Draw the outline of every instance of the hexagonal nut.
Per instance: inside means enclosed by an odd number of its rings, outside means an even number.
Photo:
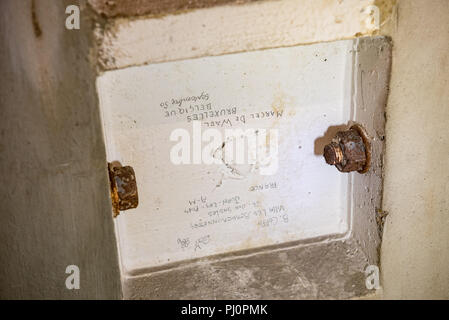
[[[110,182],[111,188],[111,193],[112,205],[115,217],[122,211],[138,207],[138,200],[137,185],[136,180],[135,173],[132,167],[128,166],[122,166],[116,163],[109,163],[108,165]]]
[[[370,155],[370,146],[363,128],[358,125],[354,125],[348,130],[338,132],[334,138],[333,138],[331,143],[325,146],[323,154],[327,163],[331,165],[335,165],[340,172],[349,172],[356,171],[363,173],[367,171],[369,167]]]
[[[364,168],[366,161],[366,153],[364,144],[362,138],[356,130],[352,129],[345,131],[337,133],[335,139],[338,142],[343,154],[343,158],[341,162],[336,164],[337,169],[342,172],[360,171]]]

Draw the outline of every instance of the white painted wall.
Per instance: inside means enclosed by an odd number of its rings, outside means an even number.
[[[341,173],[325,163],[317,140],[323,140],[329,126],[345,126],[356,113],[352,103],[355,41],[346,41],[291,47],[148,65],[105,72],[97,81],[108,153],[108,161],[120,161],[124,165],[132,165],[136,173],[139,190],[139,207],[116,218],[124,274],[135,273],[139,270],[202,257],[321,237],[330,238],[348,233],[350,226],[351,198],[349,188],[351,175]],[[193,163],[197,130],[193,128],[194,114],[211,116],[198,122],[201,131],[218,130],[223,137],[221,141],[215,139],[213,153],[220,163],[216,164]],[[227,130],[258,130],[259,156],[267,151],[272,154],[251,165],[247,159],[250,148],[243,141],[243,163],[236,163],[235,149],[242,133],[235,138],[226,138]],[[185,130],[189,135],[187,148],[189,164],[173,164],[170,154],[179,141],[169,141],[174,130]],[[186,101],[180,107],[171,100],[202,95],[203,99],[193,102]],[[252,190],[259,185],[273,185],[265,190]],[[200,140],[200,153],[210,143]],[[203,111],[195,110],[195,106],[204,107]],[[219,214],[214,210],[230,210]],[[263,136],[262,129],[271,136]],[[216,118],[215,112],[222,114]]]
[[[448,216],[447,202],[448,180],[447,160],[448,140],[448,89],[446,70],[448,47],[448,3],[444,0],[399,0],[396,7],[394,2],[378,0],[375,4],[381,8],[382,33],[392,36],[394,46],[392,78],[387,109],[387,142],[384,202],[384,209],[388,212],[382,249],[382,268],[384,295],[380,292],[378,297],[393,298],[446,298],[449,291]],[[180,47],[171,55],[163,50],[173,47],[169,37],[166,42],[159,41],[160,46],[153,50],[138,50],[143,53],[135,62],[125,54],[138,40],[120,45],[120,35],[117,40],[105,41],[105,45],[111,48],[111,54],[117,53],[119,64],[103,64],[109,69],[136,63],[177,59],[196,55],[194,48]],[[324,28],[305,29],[320,40],[330,40],[345,36],[345,32],[334,35],[339,26]],[[149,22],[140,21],[128,24],[125,18],[116,22],[119,32],[126,31],[133,40],[133,27],[137,29]],[[219,41],[212,50],[198,50],[204,54],[222,53],[234,46]],[[269,33],[264,40],[274,46],[282,46],[284,39]],[[250,37],[235,31],[235,42],[245,45]],[[236,23],[234,29],[231,25],[230,30],[246,30]],[[335,9],[328,14],[336,18],[340,15]],[[216,8],[218,17],[228,9]],[[361,21],[360,19],[349,15],[348,20]],[[145,37],[141,43],[152,43]],[[293,30],[304,30],[299,25]],[[250,45],[251,49],[263,47]],[[314,21],[321,21],[316,15]],[[312,13],[304,11],[304,16]]]
[[[381,37],[359,39],[241,53],[140,66],[105,72],[97,81],[109,161],[117,161],[134,167],[139,187],[139,207],[116,218],[117,231],[126,298],[179,298],[186,297],[207,298],[240,297],[239,289],[225,283],[224,278],[237,285],[242,282],[235,269],[251,275],[252,292],[244,296],[249,298],[288,297],[292,298],[347,297],[367,291],[363,276],[365,265],[377,264],[379,238],[375,215],[380,206],[384,117],[391,52],[389,42]],[[171,132],[182,129],[193,135],[190,106],[209,104],[212,112],[225,108],[235,108],[234,113],[211,119],[202,119],[202,131],[211,128],[211,120],[226,120],[220,129],[261,129],[277,130],[279,154],[270,160],[278,170],[271,175],[264,175],[255,166],[236,165],[232,159],[218,165],[194,164],[173,164],[170,157],[171,149],[176,143],[170,140]],[[362,123],[371,139],[371,167],[367,174],[341,173],[326,164],[322,156],[323,145],[329,142],[338,127],[346,129],[353,120]],[[231,208],[219,216],[209,216],[213,210],[206,207],[237,196],[239,200],[217,208]],[[172,100],[190,96],[205,97],[197,103],[185,102],[181,109]],[[222,274],[205,272],[201,286],[192,283],[192,279],[216,265]],[[310,286],[293,288],[297,277],[287,270],[296,270]],[[250,191],[253,185],[276,183],[276,187],[261,192]],[[269,269],[276,263],[283,274],[283,283]],[[311,261],[323,258],[320,268],[327,278],[316,276],[317,265]],[[215,146],[216,152],[230,152],[228,139],[224,148],[221,141]],[[252,119],[250,115],[262,112],[273,113],[273,117]],[[224,223],[219,218],[235,217],[248,213],[246,218]],[[282,214],[270,212],[270,207],[282,206]],[[194,141],[183,152],[195,153]],[[299,259],[280,259],[281,252]],[[250,262],[251,257],[263,260],[262,265]],[[266,210],[267,216],[254,214],[259,210]],[[277,223],[262,224],[274,217]],[[266,283],[276,283],[275,287],[264,288]],[[167,284],[176,277],[176,286]],[[362,277],[349,277],[356,272]],[[197,203],[199,210],[191,210]],[[268,144],[271,149],[274,144],[271,140]]]

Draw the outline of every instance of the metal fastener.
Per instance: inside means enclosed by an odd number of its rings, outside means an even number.
[[[368,171],[370,165],[371,153],[369,140],[364,129],[358,124],[351,126],[349,130],[337,132],[336,136],[333,138],[331,143],[325,146],[323,154],[326,161],[329,165],[335,165],[339,171],[344,172],[358,171],[360,173],[364,173]]]
[[[135,172],[131,166],[122,166],[117,162],[109,163],[108,166],[111,189],[111,195],[113,211],[115,217],[122,211],[138,207],[138,200],[137,185],[135,176]]]

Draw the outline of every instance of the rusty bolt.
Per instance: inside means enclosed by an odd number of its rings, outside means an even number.
[[[138,207],[138,199],[137,186],[136,182],[135,173],[132,167],[128,166],[122,166],[118,163],[109,163],[108,165],[110,182],[111,188],[111,193],[112,205],[115,217],[122,211]]]
[[[331,165],[335,165],[341,163],[343,160],[343,153],[341,148],[339,144],[334,142],[332,142],[324,147],[324,156],[327,163]]]
[[[349,130],[337,132],[336,136],[333,138],[331,143],[325,146],[323,154],[326,161],[329,165],[335,165],[339,171],[344,172],[358,171],[360,173],[364,173],[369,170],[370,156],[370,145],[365,132],[361,126],[357,125],[353,125]]]

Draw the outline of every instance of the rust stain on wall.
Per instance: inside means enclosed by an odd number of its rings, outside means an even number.
[[[31,5],[31,17],[33,29],[35,35],[38,39],[42,34],[42,30],[39,23],[36,12],[35,4],[35,0],[32,0]]]

